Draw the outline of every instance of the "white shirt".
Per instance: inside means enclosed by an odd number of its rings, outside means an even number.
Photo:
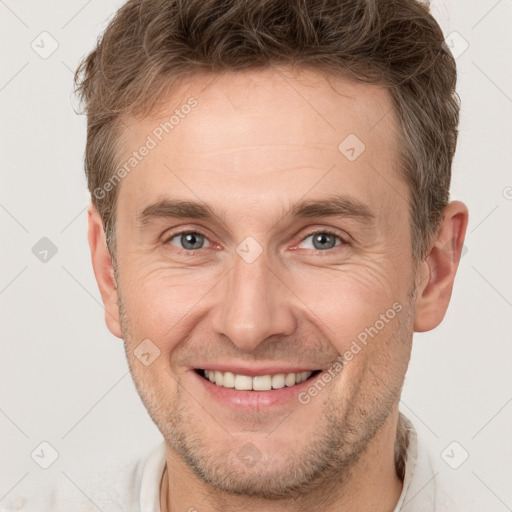
[[[163,440],[146,456],[120,464],[114,464],[100,472],[81,478],[73,483],[64,476],[61,485],[47,493],[31,496],[13,496],[2,501],[0,512],[98,512],[98,508],[103,512],[160,512],[160,486],[166,462],[165,444]],[[410,420],[404,417],[409,433],[403,488],[394,512],[468,512],[467,493],[460,489],[446,478],[449,473],[441,473],[434,468],[431,457]]]

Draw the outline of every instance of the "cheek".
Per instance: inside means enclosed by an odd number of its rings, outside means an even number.
[[[123,277],[127,276],[128,280],[123,280],[122,297],[124,308],[130,324],[131,331],[134,337],[133,344],[147,338],[156,343],[162,352],[170,352],[183,337],[183,333],[189,332],[197,320],[197,314],[208,301],[208,292],[222,276],[214,267],[193,270],[193,271],[169,267],[161,262],[151,262],[140,264],[136,262],[123,268]]]
[[[375,325],[378,332],[388,332],[390,328],[397,327],[397,315],[403,308],[407,293],[406,283],[376,265],[346,265],[337,269],[311,268],[307,272],[292,276],[291,287],[307,308],[309,319],[321,328],[339,352],[349,350],[351,341],[358,339],[363,342],[369,337],[368,330],[375,333]]]

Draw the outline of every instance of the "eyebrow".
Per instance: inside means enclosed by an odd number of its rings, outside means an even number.
[[[297,218],[306,218],[335,216],[355,219],[365,223],[370,223],[376,218],[376,214],[365,204],[351,197],[338,195],[314,200],[303,200],[293,205],[284,213],[283,217],[290,216]],[[213,219],[223,222],[220,216],[214,212],[212,208],[204,203],[169,199],[165,198],[158,201],[148,206],[141,212],[136,215],[137,224],[141,227],[145,227],[153,221],[159,219],[174,218]]]

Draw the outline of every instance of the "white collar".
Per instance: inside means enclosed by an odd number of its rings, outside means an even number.
[[[160,486],[166,462],[166,457],[165,442],[163,439],[154,449],[151,453],[145,464],[141,482],[140,499],[140,508],[141,512],[161,512],[160,505]]]
[[[396,506],[393,512],[435,512],[435,507],[436,489],[435,474],[433,470],[430,457],[421,438],[418,441],[418,433],[409,419],[402,413],[400,413],[401,418],[405,425],[408,433],[408,441],[405,468],[405,472],[402,491]]]

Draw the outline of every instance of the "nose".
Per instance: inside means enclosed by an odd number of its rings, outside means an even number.
[[[268,265],[267,259],[264,252],[256,260],[249,263],[235,253],[233,268],[217,287],[218,297],[212,319],[212,327],[215,333],[227,336],[233,344],[241,350],[248,352],[254,351],[264,340],[271,336],[289,336],[296,330],[296,318],[293,313],[293,294]]]

